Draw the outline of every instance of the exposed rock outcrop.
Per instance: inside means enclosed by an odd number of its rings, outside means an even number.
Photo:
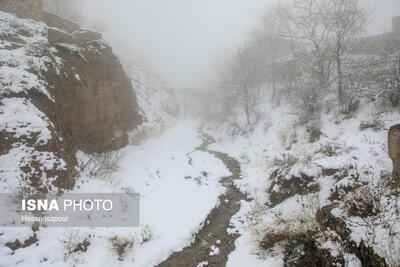
[[[73,188],[74,182],[77,149],[87,152],[103,152],[120,148],[128,143],[127,133],[142,121],[138,111],[135,94],[130,81],[126,75],[119,61],[110,48],[101,38],[99,33],[80,29],[78,25],[47,13],[43,13],[43,21],[47,24],[19,19],[12,15],[0,11],[0,85],[0,164],[3,168],[0,174],[0,180],[4,181],[8,190],[24,187],[46,192],[59,188]]]
[[[55,55],[63,59],[63,67],[60,73],[56,69],[46,74],[47,82],[55,88],[54,93],[57,105],[54,114],[59,123],[68,126],[64,135],[69,135],[78,148],[86,152],[102,152],[123,147],[128,143],[127,132],[137,125],[141,123],[142,119],[138,114],[138,108],[132,85],[117,57],[113,54],[111,48],[102,41],[100,33],[84,30],[80,30],[75,25],[45,12],[43,19],[48,26],[56,26],[64,28],[49,28],[49,45],[57,50]]]
[[[400,124],[398,124],[391,127],[390,128],[388,132],[388,144],[389,156],[391,159],[393,163],[393,168],[392,177],[394,182],[398,185],[400,185]]]
[[[0,10],[11,13],[16,14],[18,17],[23,18],[31,18],[39,22],[42,18],[42,14],[43,0],[0,0]]]

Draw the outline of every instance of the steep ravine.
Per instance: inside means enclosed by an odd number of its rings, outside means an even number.
[[[240,192],[234,184],[234,180],[240,179],[241,170],[240,165],[234,158],[230,157],[226,154],[221,152],[210,150],[206,147],[215,142],[213,138],[205,133],[201,133],[203,142],[196,150],[207,152],[220,159],[226,166],[233,175],[220,179],[221,184],[226,187],[226,194],[219,197],[220,204],[211,211],[205,220],[203,228],[194,236],[192,245],[186,247],[181,251],[172,253],[168,259],[158,265],[159,267],[196,266],[200,263],[205,261],[209,264],[206,266],[225,266],[229,255],[235,248],[234,242],[241,235],[237,234],[228,234],[227,229],[231,228],[230,221],[233,215],[239,211],[240,207],[240,201],[247,199],[246,195]],[[218,247],[219,251],[218,255],[210,255],[212,245]]]

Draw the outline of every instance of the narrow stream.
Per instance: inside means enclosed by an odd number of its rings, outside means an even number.
[[[197,233],[192,244],[186,247],[181,251],[172,253],[167,260],[158,265],[160,267],[173,267],[182,266],[195,267],[201,262],[207,261],[209,266],[215,267],[218,266],[225,266],[229,255],[235,248],[234,242],[241,235],[237,234],[228,234],[227,229],[232,227],[229,224],[231,218],[240,208],[240,201],[248,198],[243,194],[234,186],[233,181],[240,178],[241,169],[239,163],[233,158],[224,153],[210,150],[206,147],[215,142],[212,137],[202,132],[203,143],[195,150],[207,152],[222,160],[232,174],[231,176],[223,177],[219,182],[226,187],[226,195],[220,196],[220,205],[212,210],[206,218],[203,228]],[[219,255],[210,255],[212,245],[219,248]]]

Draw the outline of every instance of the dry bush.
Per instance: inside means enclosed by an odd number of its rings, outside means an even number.
[[[273,180],[275,180],[285,176],[289,173],[291,169],[295,164],[299,162],[299,160],[297,157],[290,154],[282,154],[278,157],[276,157],[272,160],[271,164],[272,168],[272,173],[270,177]]]
[[[292,168],[295,164],[299,162],[299,159],[296,157],[290,154],[281,154],[281,156],[279,157],[275,157],[272,161],[273,166],[279,167],[282,169],[288,169]]]
[[[314,152],[316,153],[320,153],[324,155],[329,157],[341,155],[349,152],[354,149],[354,147],[348,146],[335,142],[328,142],[326,143],[321,145],[317,151]]]
[[[377,118],[373,118],[373,119],[366,121],[361,121],[359,127],[360,130],[365,130],[371,128],[375,131],[379,131],[380,130],[384,127],[384,123],[381,119]]]
[[[148,225],[144,225],[141,229],[141,235],[142,239],[141,243],[144,243],[150,241],[153,237],[153,229]]]
[[[62,238],[58,239],[59,241],[62,245],[64,253],[63,258],[64,262],[69,262],[74,266],[82,262],[76,254],[79,252],[86,252],[87,248],[90,244],[89,240],[87,238],[83,238],[80,234],[79,230],[67,228],[64,233],[64,235]]]
[[[299,212],[291,214],[284,214],[279,210],[272,210],[260,203],[255,203],[252,207],[250,212],[246,216],[246,220],[248,227],[252,230],[254,235],[259,238],[260,245],[265,248],[273,247],[274,243],[286,240],[286,239],[304,236],[310,237],[320,232],[320,227],[316,219],[316,213],[320,207],[319,194],[310,194],[302,197],[299,206]],[[272,222],[266,223],[263,222],[263,218],[273,218]]]
[[[349,223],[354,227],[364,227],[367,231],[367,240],[370,245],[375,244],[374,248],[379,250],[379,254],[383,256],[390,267],[400,266],[400,257],[399,253],[400,247],[400,235],[399,231],[400,211],[399,205],[400,201],[400,195],[398,191],[391,189],[389,179],[382,177],[376,184],[372,183],[366,184],[355,191],[353,195],[345,202],[345,206],[349,215],[352,216],[356,216],[362,220],[353,220]],[[377,242],[377,233],[383,234],[379,228],[386,231],[387,237]]]
[[[321,208],[319,194],[317,193],[313,193],[315,194],[311,194],[300,197],[302,198],[300,212],[299,221],[307,226],[306,229],[316,232],[321,231],[320,226],[317,221],[316,219],[316,215],[317,211]]]
[[[118,256],[118,260],[120,261],[124,260],[124,259],[129,252],[130,251],[133,249],[134,243],[134,241],[135,240],[122,237],[118,237],[116,236],[109,239],[110,243],[111,242],[113,250],[117,255]]]
[[[394,225],[400,218],[400,212],[398,204],[400,199],[398,194],[394,194],[390,188],[388,181],[381,179],[376,184],[370,183],[364,185],[357,189],[354,193],[346,202],[347,212],[352,216],[357,216],[361,218],[363,222],[358,224],[357,226],[365,226],[373,232],[378,225],[388,229],[392,229]]]
[[[396,267],[400,266],[400,253],[399,255],[400,247],[400,236],[398,232],[391,234],[389,234],[389,238],[386,239],[387,243],[387,250],[383,250],[383,254],[387,264],[391,267]]]
[[[125,155],[119,151],[114,151],[110,152],[98,153],[88,154],[78,158],[78,162],[79,174],[86,176],[90,178],[95,178],[101,180],[105,180],[110,177],[112,173],[118,171],[120,168],[120,162],[124,159]]]
[[[148,225],[142,225],[140,231],[140,235],[126,236],[113,236],[108,239],[111,244],[113,252],[116,254],[119,261],[123,261],[127,256],[130,253],[135,250],[135,247],[149,241],[153,238],[153,229]]]

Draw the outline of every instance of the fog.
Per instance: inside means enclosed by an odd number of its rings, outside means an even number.
[[[235,49],[245,42],[250,31],[257,26],[260,16],[268,5],[274,2],[273,0],[152,0],[89,0],[84,2],[83,14],[88,25],[102,31],[119,55],[133,59],[136,63],[142,65],[168,82],[171,86],[182,87],[202,88],[211,87],[216,80],[219,67],[224,64]],[[395,15],[400,15],[400,0],[360,0],[363,5],[374,12],[375,20],[369,27],[369,33],[379,33],[391,30],[391,18]]]

